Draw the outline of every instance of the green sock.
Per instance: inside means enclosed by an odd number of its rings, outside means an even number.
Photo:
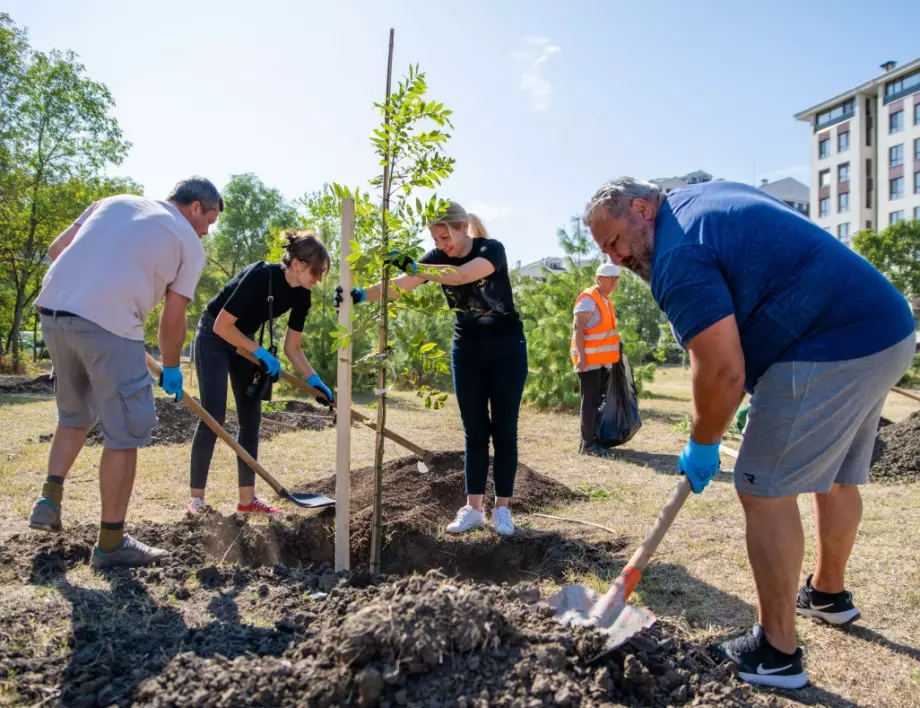
[[[105,553],[109,553],[118,549],[122,543],[124,536],[124,521],[119,522],[101,522],[98,540],[98,546],[100,550]]]
[[[42,489],[41,496],[51,501],[56,506],[60,507],[62,503],[64,477],[48,475]]]

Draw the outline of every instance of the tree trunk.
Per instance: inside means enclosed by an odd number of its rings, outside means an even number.
[[[14,307],[14,316],[11,333],[11,347],[10,347],[13,371],[18,372],[20,368],[20,336],[23,312],[25,305],[25,294],[20,287],[16,294],[16,299]]]
[[[388,307],[389,267],[385,264],[382,270],[380,312],[377,395],[377,422],[375,460],[375,497],[371,551],[371,572],[375,575],[380,574],[380,559],[383,526],[382,515],[382,486],[384,447],[385,439],[384,435],[386,416],[386,381],[388,326]],[[388,253],[388,237],[387,220],[389,200],[390,176],[390,158],[384,166],[382,190],[383,197],[382,220],[382,238],[383,252]],[[385,107],[390,101],[394,36],[394,29],[390,28]],[[385,115],[385,123],[390,119],[388,111]]]

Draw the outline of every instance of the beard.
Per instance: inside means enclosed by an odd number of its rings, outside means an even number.
[[[650,227],[642,229],[631,238],[632,255],[623,259],[622,265],[631,271],[650,286],[651,276],[653,247],[652,249],[653,229]]]

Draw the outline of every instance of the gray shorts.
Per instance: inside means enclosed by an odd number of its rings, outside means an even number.
[[[147,368],[143,342],[120,337],[83,318],[66,316],[50,316],[42,314],[41,319],[42,332],[52,360],[59,424],[69,427],[88,429],[99,417],[104,435],[104,447],[114,449],[131,449],[150,444],[152,431],[157,422],[152,385],[154,381]]]
[[[737,491],[756,496],[777,497],[806,493],[828,493],[834,483],[855,485],[866,484],[881,411],[891,387],[896,385],[909,366],[915,352],[915,336],[875,354],[853,360],[834,362],[782,362],[772,365],[758,381],[751,399],[751,407],[734,473]]]

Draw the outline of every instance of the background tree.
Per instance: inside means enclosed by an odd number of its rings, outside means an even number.
[[[109,114],[115,104],[106,86],[90,79],[72,51],[41,53],[28,47],[26,34],[5,15],[0,15],[0,67],[4,68],[0,80],[0,235],[0,274],[11,286],[6,295],[12,299],[12,318],[8,339],[14,368],[19,366],[20,333],[24,312],[35,297],[46,262],[47,249],[54,237],[62,230],[93,200],[119,191],[140,191],[140,187],[129,180],[105,178],[105,170],[122,162],[129,148],[114,117]]]
[[[231,175],[228,182],[221,192],[226,207],[208,241],[208,259],[228,280],[248,264],[266,259],[277,238],[278,232],[285,228],[303,228],[305,222],[294,205],[286,201],[278,189],[267,187],[254,173]]]
[[[904,296],[911,299],[920,297],[920,220],[903,220],[878,232],[867,230],[860,231],[854,238],[853,247],[858,252],[887,277]]]
[[[557,229],[557,240],[564,253],[571,260],[570,267],[574,264],[577,273],[581,274],[584,262],[599,262],[600,258],[598,249],[590,233],[583,225],[582,218],[578,215],[570,217],[570,232],[563,227]],[[576,282],[579,293],[593,281],[593,273],[591,278],[586,279],[583,286],[581,277]]]

